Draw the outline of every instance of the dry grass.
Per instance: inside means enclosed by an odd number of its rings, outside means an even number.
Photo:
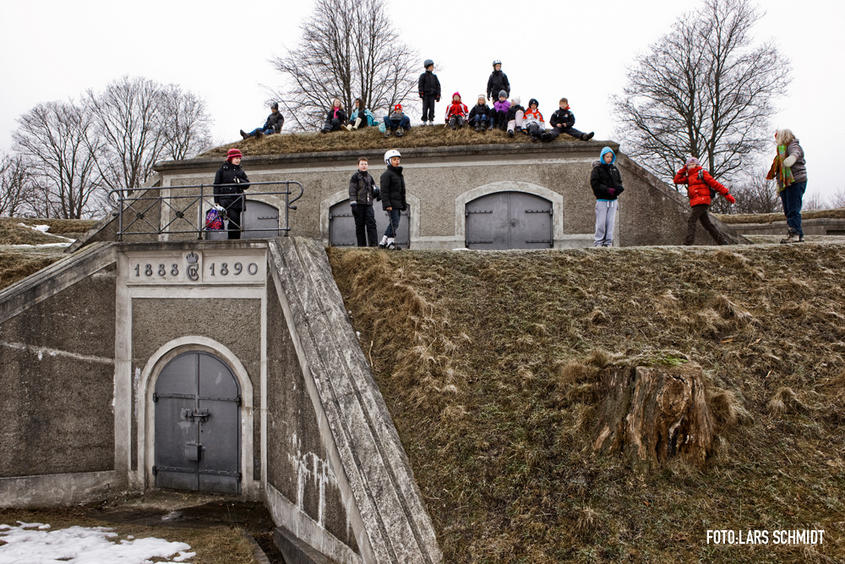
[[[521,562],[618,560],[685,561],[802,561],[807,558],[845,559],[845,440],[845,287],[845,245],[805,245],[729,249],[642,249],[518,252],[385,252],[330,249],[335,276],[404,444],[448,562]],[[635,471],[619,457],[590,453],[597,399],[595,380],[600,368],[611,363],[679,365],[693,360],[704,368],[710,406],[718,435],[716,451],[701,470],[676,461],[655,472]],[[706,543],[707,528],[743,529],[824,528],[825,544],[809,552],[799,547],[715,547]]]
[[[246,156],[312,152],[359,150],[385,150],[389,148],[432,147],[459,145],[508,144],[531,142],[529,138],[523,134],[511,139],[501,130],[492,130],[477,134],[472,128],[466,127],[454,131],[442,125],[431,127],[414,127],[401,138],[394,137],[384,138],[382,133],[376,127],[350,132],[343,130],[326,134],[314,133],[287,133],[243,140],[217,147],[200,156],[207,157],[224,157],[229,148],[238,147]],[[575,139],[563,133],[553,144]]]
[[[50,265],[63,257],[63,248],[53,248],[48,250],[0,250],[0,290]]]
[[[784,221],[786,217],[781,213],[771,213],[767,214],[714,214],[719,220],[726,224],[759,223],[772,223],[775,221]],[[807,210],[800,212],[803,219],[839,218],[840,219],[845,218],[845,208],[839,208],[835,209],[815,210]]]

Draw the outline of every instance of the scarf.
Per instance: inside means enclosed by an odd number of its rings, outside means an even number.
[[[774,159],[766,178],[771,180],[777,178],[778,180],[778,192],[780,193],[794,183],[794,177],[790,167],[784,166],[783,162],[786,156],[787,145],[778,145],[777,150],[777,154]]]

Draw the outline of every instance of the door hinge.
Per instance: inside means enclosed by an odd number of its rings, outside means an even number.
[[[154,476],[157,475],[158,471],[157,465],[156,467],[155,464],[152,468],[152,472]]]
[[[153,397],[153,402],[156,403],[158,402],[159,398],[158,394],[154,392]]]
[[[237,404],[239,407],[242,406],[242,396],[239,394],[238,393],[236,400],[237,398]]]
[[[239,472],[237,474],[237,481],[240,483],[242,480],[242,474],[243,473]]]

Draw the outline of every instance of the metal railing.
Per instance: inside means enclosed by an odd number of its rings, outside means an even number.
[[[215,206],[215,184],[197,184],[199,185],[159,186],[131,189],[116,189],[109,192],[109,199],[117,207],[117,238],[122,241],[124,236],[132,235],[195,234],[201,240],[208,233],[229,233],[230,228],[210,230],[205,227],[206,212]],[[245,233],[260,231],[275,231],[277,236],[283,233],[286,237],[290,229],[290,210],[296,210],[294,203],[302,197],[304,189],[301,183],[296,181],[272,181],[268,182],[250,182],[248,191],[241,194],[217,194],[228,199],[242,197],[247,205],[255,196],[277,197],[279,205],[279,221],[277,227],[240,225],[238,231]],[[276,190],[259,191],[255,187],[281,187]],[[236,184],[221,184],[216,187],[243,186]],[[151,217],[158,220],[157,225],[150,221]]]

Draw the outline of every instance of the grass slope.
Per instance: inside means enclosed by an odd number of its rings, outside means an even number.
[[[845,559],[845,288],[845,245],[806,245],[719,249],[658,248],[532,252],[386,252],[330,249],[329,255],[338,284],[413,467],[447,562],[527,562],[615,560],[690,561],[827,561]],[[701,470],[676,462],[652,471],[636,470],[618,456],[592,454],[596,368],[615,361],[657,365],[696,362],[704,368],[719,439],[718,449]],[[719,547],[706,544],[706,529],[826,529],[823,547],[748,546]]]
[[[224,157],[229,148],[236,147],[242,150],[245,156],[328,151],[365,150],[416,147],[434,147],[459,145],[508,144],[529,142],[529,138],[521,134],[514,138],[509,138],[505,132],[498,130],[477,133],[471,128],[467,127],[457,130],[452,130],[444,126],[414,127],[401,138],[394,137],[384,138],[382,133],[376,127],[350,132],[343,130],[326,134],[314,133],[286,133],[244,140],[217,147],[200,156],[205,157]],[[575,139],[563,133],[553,144]]]

